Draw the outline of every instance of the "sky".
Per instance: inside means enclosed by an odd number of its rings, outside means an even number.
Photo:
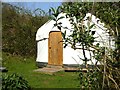
[[[45,11],[46,12],[48,12],[51,7],[56,8],[61,5],[62,2],[69,1],[74,1],[72,0],[1,0],[2,2],[6,2],[11,4],[16,5],[20,7],[24,7],[26,9],[34,11],[35,10],[38,8],[39,8]],[[80,1],[84,1],[82,0],[77,0]],[[88,0],[86,1],[90,1],[92,0]],[[93,0],[96,1],[98,0]]]
[[[14,5],[25,8],[26,9],[34,11],[35,9],[39,8],[45,11],[46,12],[48,12],[51,7],[56,8],[61,5],[62,1],[63,0],[57,0],[60,2],[12,2],[16,0],[4,0],[3,2],[9,3],[13,5]],[[26,0],[24,0],[24,1],[25,1]]]

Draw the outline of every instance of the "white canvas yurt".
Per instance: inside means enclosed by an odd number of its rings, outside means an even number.
[[[48,64],[48,60],[49,54],[48,56],[49,49],[49,45],[48,47],[49,42],[49,38],[50,32],[56,32],[60,30],[56,27],[54,27],[55,21],[53,20],[49,20],[49,21],[44,24],[44,25],[39,28],[36,34],[37,48],[37,56],[36,61],[38,66],[41,67],[45,66]],[[89,13],[87,13],[84,19],[84,24],[87,25],[87,21],[86,18],[90,16],[92,16],[91,23],[92,25],[94,22],[95,26],[91,30],[96,32],[94,36],[98,38],[95,39],[100,42],[99,43],[101,46],[106,45],[107,47],[110,42],[108,42],[109,40],[109,35],[106,31],[106,28],[104,28],[104,23],[100,23],[100,21],[98,22],[99,19]],[[62,59],[63,59],[62,61],[63,65],[70,65],[72,66],[77,65],[75,66],[82,65],[84,63],[81,59],[85,58],[83,56],[83,51],[79,49],[76,50],[72,49],[70,45],[69,45],[65,48],[63,48],[63,52],[62,55],[63,53]],[[66,34],[69,35],[71,34],[71,30],[73,30],[73,28],[71,24],[70,23],[69,18],[66,18],[66,14],[64,13],[60,13],[58,17],[64,16],[64,18],[60,19],[59,22],[61,22],[62,27],[67,27],[67,30],[65,28],[61,28],[61,32],[64,32],[66,30]],[[91,62],[90,60],[88,63],[88,64],[93,65],[97,62],[96,61],[93,57]],[[92,56],[92,52],[90,55],[90,52],[86,50],[86,55],[89,60],[90,56],[91,54]],[[56,39],[57,37],[58,36],[54,37],[53,36],[52,40]],[[59,59],[61,57],[57,56],[59,57],[55,57]],[[112,44],[114,43],[112,42],[111,42]]]

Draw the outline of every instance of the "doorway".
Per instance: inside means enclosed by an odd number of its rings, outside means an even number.
[[[63,47],[62,34],[60,31],[52,31],[49,33],[48,46],[48,65],[58,65],[59,66],[63,65]]]

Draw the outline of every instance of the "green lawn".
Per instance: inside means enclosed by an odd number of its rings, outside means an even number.
[[[25,58],[18,56],[14,56],[14,57],[11,55],[9,55],[5,53],[3,53],[3,66],[7,67],[8,71],[7,74],[17,73],[18,74],[22,75],[29,83],[32,88],[78,88],[79,84],[78,75],[80,73],[74,72],[59,72],[54,75],[50,75],[44,74],[37,72],[33,72],[33,70],[37,69],[36,65],[35,64],[35,58],[30,57],[26,58]]]

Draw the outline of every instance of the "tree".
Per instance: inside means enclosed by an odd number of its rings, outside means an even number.
[[[67,45],[66,42],[70,44],[71,44],[72,48],[76,49],[80,49],[75,47],[77,47],[76,45],[78,42],[80,47],[81,46],[83,51],[84,57],[83,61],[85,61],[86,69],[87,67],[87,62],[88,60],[85,55],[85,49],[90,50],[90,48],[94,48],[94,50],[92,51],[94,54],[96,59],[103,63],[103,67],[100,67],[100,68],[96,66],[97,68],[95,69],[95,73],[92,73],[90,75],[90,70],[86,75],[86,77],[81,79],[83,79],[84,83],[87,83],[88,88],[94,87],[96,88],[102,88],[102,89],[106,87],[109,88],[114,87],[117,89],[119,89],[120,85],[120,81],[119,77],[120,73],[119,74],[119,69],[120,61],[119,63],[120,57],[119,58],[120,47],[120,43],[119,45],[120,39],[118,39],[120,36],[120,29],[119,31],[120,25],[119,27],[120,21],[120,14],[119,16],[120,8],[120,2],[107,2],[109,3],[101,2],[100,3],[94,2],[66,2],[62,4],[61,8],[60,10],[60,6],[57,11],[56,9],[57,12],[53,12],[55,13],[53,15],[55,18],[61,12],[62,12],[66,13],[66,17],[69,17],[72,25],[74,26],[74,28],[73,32],[70,36],[66,37],[65,38],[66,32],[63,32],[63,37],[65,40],[65,46]],[[91,33],[92,33],[90,29],[95,25],[90,25],[88,22],[88,27],[85,27],[83,24],[83,20],[86,14],[86,13],[90,13],[96,16],[105,23],[105,25],[108,29],[105,31],[109,33],[109,36],[114,37],[115,41],[115,50],[108,48],[105,46],[103,47],[99,46],[99,43],[95,45],[93,45],[94,39],[95,39]],[[101,79],[99,83],[95,86],[94,85],[96,81],[97,80],[100,78],[96,73],[97,73],[96,70],[99,70],[102,75],[103,79],[104,80]],[[56,24],[54,24],[60,28],[57,29],[62,29],[58,26],[61,26],[57,23],[57,19],[53,19],[56,20]],[[86,87],[86,84],[83,84],[81,87]],[[81,74],[84,77],[84,75],[82,74],[80,72],[80,76],[81,78]],[[88,80],[89,81],[84,81],[87,79],[84,79],[87,78]],[[106,49],[108,53],[109,51],[109,54],[106,53]],[[102,85],[100,85],[101,81],[102,80]],[[73,16],[74,18],[75,16],[76,20],[74,20]],[[98,79],[95,80],[96,77],[98,77]],[[89,21],[92,19],[88,18]],[[94,76],[94,75],[96,76],[92,78],[93,75]],[[95,82],[93,83],[91,84],[90,82]],[[58,14],[58,10],[60,12]],[[91,77],[87,77],[89,76],[91,76]],[[107,83],[107,84],[105,83],[106,81]]]
[[[2,34],[2,50],[5,52],[11,53],[11,54],[15,55],[30,56],[28,55],[35,56],[36,50],[35,34],[36,34],[38,28],[42,25],[48,20],[49,20],[48,16],[47,15],[41,16],[44,14],[40,14],[43,12],[41,11],[38,11],[39,12],[40,12],[39,15],[34,12],[27,10],[26,9],[11,5],[6,3],[2,3],[2,30],[3,28],[2,32],[3,36]],[[37,12],[37,10],[35,10],[36,12]]]

